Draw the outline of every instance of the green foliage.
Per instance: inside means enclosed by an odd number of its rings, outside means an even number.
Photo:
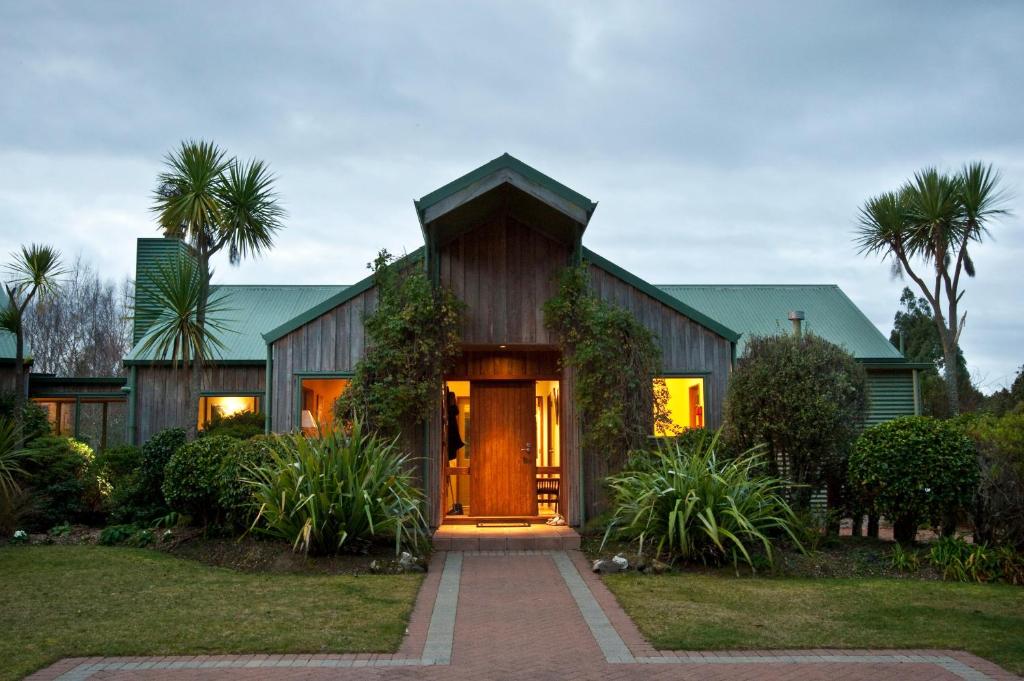
[[[930,561],[942,574],[944,579],[963,582],[982,582],[1005,581],[1012,584],[1024,584],[1024,555],[1019,554],[1010,547],[991,548],[984,544],[969,543],[959,537],[942,537],[932,544],[929,554]]]
[[[139,527],[133,524],[122,524],[105,527],[101,532],[98,541],[101,546],[115,546],[122,545],[137,548],[141,548],[152,544],[155,538],[151,530]]]
[[[129,445],[122,445],[100,451],[96,456],[91,467],[90,476],[96,480],[98,489],[101,494],[103,510],[109,513],[130,503],[134,497],[140,474],[142,452],[140,448]]]
[[[263,435],[265,431],[265,415],[259,412],[243,411],[226,417],[214,416],[201,432],[199,436],[228,436],[243,440]]]
[[[975,539],[995,545],[1005,545],[1024,552],[1024,412],[1012,412],[999,417],[984,415],[961,416],[956,423],[974,442],[977,449],[980,474],[973,516]]]
[[[51,428],[46,410],[36,403],[29,401],[23,404],[21,410],[21,419],[24,443],[27,444],[39,437],[51,435]],[[0,418],[5,418],[16,421],[15,416],[17,407],[14,393],[8,392],[0,395]]]
[[[21,446],[17,424],[8,418],[0,417],[0,499],[5,501],[13,498],[21,489],[21,482],[26,475],[23,465],[27,453]]]
[[[248,477],[248,470],[264,465],[270,460],[273,439],[269,436],[260,435],[249,439],[236,442],[226,453],[218,473],[218,506],[225,514],[227,522],[236,528],[244,528],[251,525],[255,517],[257,510],[254,500],[252,487],[242,482]]]
[[[802,548],[797,536],[799,525],[796,515],[784,498],[785,482],[758,473],[763,463],[755,452],[747,452],[737,458],[721,460],[716,453],[719,437],[711,434],[691,449],[685,449],[678,442],[666,444],[654,450],[633,453],[624,471],[609,477],[607,481],[612,493],[614,515],[605,540],[614,532],[625,539],[638,541],[641,554],[646,544],[653,545],[657,553],[716,565],[729,558],[736,564],[741,560],[753,568],[755,564],[754,546],[760,546],[771,562],[775,537],[785,535]]]
[[[970,506],[978,481],[978,467],[971,441],[952,424],[929,417],[907,416],[870,427],[855,442],[849,463],[850,483],[870,509],[893,520],[895,537],[900,543],[912,542],[918,526],[925,521],[937,526],[950,516]]]
[[[574,393],[581,420],[581,449],[588,456],[597,456],[616,467],[623,462],[630,451],[644,447],[657,426],[660,430],[671,431],[673,427],[667,411],[667,391],[652,390],[652,377],[661,369],[661,354],[654,335],[628,311],[603,301],[591,290],[586,264],[566,269],[561,275],[558,294],[544,304],[545,325],[559,338],[564,360],[576,371]]]
[[[913,362],[931,363],[932,367],[920,372],[920,386],[923,415],[942,417],[950,416],[948,392],[945,382],[939,374],[945,363],[942,342],[926,299],[917,297],[909,287],[904,287],[900,300],[900,308],[895,315],[893,329],[889,338],[894,347],[900,347],[900,337],[903,337],[905,358]],[[962,412],[976,410],[985,397],[973,386],[963,351],[957,348],[957,371],[959,391],[959,405]]]
[[[88,445],[69,438],[48,436],[35,439],[27,449],[25,468],[26,474],[26,485],[30,488],[35,499],[34,508],[29,517],[29,525],[32,529],[45,530],[63,522],[80,522],[94,519],[93,501],[99,497],[95,478],[89,475],[94,456],[93,452]]]
[[[775,476],[784,475],[798,486],[793,491],[794,504],[801,509],[809,509],[811,493],[827,484],[830,489],[830,501],[835,502],[832,494],[842,488],[850,448],[863,423],[867,408],[866,372],[846,350],[812,334],[750,338],[730,378],[725,404],[728,438],[738,450],[745,450],[763,444],[767,446],[769,472]]]
[[[165,468],[162,489],[164,498],[171,509],[206,524],[222,518],[223,510],[220,505],[221,487],[221,466],[239,440],[224,436],[210,436],[185,444],[172,455]]]
[[[419,261],[397,260],[383,249],[371,266],[377,287],[378,301],[376,310],[365,318],[364,325],[368,339],[366,355],[357,365],[353,378],[335,406],[336,417],[344,421],[356,416],[365,420],[367,426],[389,437],[394,437],[414,424],[425,422],[437,409],[442,378],[460,352],[459,333],[464,306],[451,291],[432,285]]]
[[[139,464],[135,472],[125,476],[120,485],[115,485],[110,498],[110,518],[121,523],[149,523],[167,514],[169,510],[165,502],[162,490],[165,469],[173,454],[186,443],[186,432],[178,427],[158,432],[142,446]],[[131,456],[125,451],[125,458]]]
[[[292,542],[294,550],[309,554],[333,554],[373,538],[394,538],[396,554],[402,546],[416,551],[426,542],[426,525],[420,510],[422,493],[410,474],[411,459],[398,449],[394,441],[369,432],[357,418],[348,433],[338,428],[312,439],[297,433],[268,440],[270,457],[266,463],[250,468],[247,483],[251,488],[260,510],[253,526],[255,531]]]
[[[920,553],[914,549],[906,548],[899,543],[895,543],[891,550],[890,562],[892,567],[900,572],[906,573],[915,572],[920,568]]]

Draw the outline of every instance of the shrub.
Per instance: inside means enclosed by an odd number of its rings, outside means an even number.
[[[261,466],[270,460],[273,439],[269,436],[261,435],[254,438],[237,442],[230,448],[222,461],[218,476],[218,507],[224,511],[227,522],[237,527],[249,527],[257,514],[251,486],[242,482],[248,475],[249,470]]]
[[[51,428],[46,410],[39,405],[31,401],[26,401],[22,408],[23,440],[26,445],[37,438],[51,435]],[[0,394],[0,417],[14,420],[15,398],[13,391]]]
[[[993,549],[984,544],[971,544],[958,537],[942,537],[933,543],[929,553],[930,562],[940,570],[944,579],[958,581],[990,582],[1002,579],[1011,583],[1019,584],[1024,573],[1024,559],[1007,547],[1000,549]]]
[[[141,548],[152,544],[155,538],[151,530],[139,527],[133,524],[122,524],[105,527],[101,532],[98,541],[99,545],[110,546],[124,545],[132,547]]]
[[[29,526],[33,529],[44,530],[63,522],[78,522],[95,520],[89,501],[98,498],[99,494],[95,487],[95,478],[90,479],[89,472],[94,456],[90,447],[84,443],[63,437],[46,436],[35,439],[28,448],[25,469],[27,474],[26,483],[35,498],[34,509],[28,517]]]
[[[220,472],[222,463],[238,440],[225,436],[213,436],[198,439],[179,448],[171,457],[165,469],[162,487],[164,498],[172,510],[189,516],[205,524],[223,518],[220,502]]]
[[[916,572],[920,565],[920,555],[917,551],[905,548],[901,545],[897,543],[892,546],[890,561],[892,567],[900,572]]]
[[[717,435],[705,439],[692,449],[685,449],[679,442],[668,443],[658,449],[632,454],[625,470],[608,478],[613,502],[613,519],[605,538],[615,533],[628,540],[636,540],[642,554],[645,544],[654,545],[656,554],[717,564],[731,557],[735,565],[741,560],[754,568],[753,546],[760,545],[770,561],[773,554],[773,537],[785,535],[802,548],[796,534],[799,524],[795,514],[784,498],[785,482],[757,473],[764,464],[755,451],[746,452],[735,459],[721,459],[715,454],[719,439]]]
[[[927,522],[937,525],[972,502],[978,479],[978,469],[972,444],[953,424],[921,415],[895,419],[869,428],[856,441],[849,463],[851,484],[872,511],[886,516],[893,522],[895,539],[902,543],[913,542],[919,524]]]
[[[1001,417],[986,416],[980,417],[970,416],[962,417],[957,421],[961,428],[975,443],[978,455],[980,478],[973,513],[975,541],[1008,546],[1024,552],[1024,412],[1006,414]]]
[[[185,444],[187,438],[184,430],[179,428],[161,430],[142,446],[139,465],[134,475],[126,479],[120,491],[115,487],[111,500],[111,519],[121,523],[148,523],[169,513],[162,490],[165,469],[173,454]]]
[[[199,434],[204,437],[215,436],[228,436],[243,440],[265,434],[265,417],[262,413],[245,411],[226,417],[215,416]]]
[[[410,457],[397,449],[395,440],[385,440],[376,434],[371,434],[355,419],[348,435],[341,428],[311,439],[299,434],[276,437],[270,441],[268,462],[248,469],[251,477],[245,482],[251,487],[259,509],[254,528],[259,532],[291,542],[294,550],[309,554],[332,554],[372,538],[385,537],[394,538],[396,554],[403,545],[415,551],[425,542],[426,528],[420,509],[422,494],[410,476]]]
[[[809,509],[811,493],[824,486],[828,487],[830,507],[838,508],[841,503],[850,448],[862,425],[867,407],[866,372],[846,350],[811,334],[798,337],[787,335],[751,338],[730,379],[725,405],[728,438],[740,452],[762,444],[767,445],[769,472],[776,476],[783,475],[798,485],[793,491],[794,504],[801,509]]]

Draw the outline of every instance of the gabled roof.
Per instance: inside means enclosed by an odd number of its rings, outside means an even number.
[[[665,292],[662,288],[651,284],[613,263],[587,248],[583,246],[582,251],[583,259],[588,262],[642,291],[663,304],[719,335],[733,342],[737,342],[741,334],[728,325],[679,299]]]
[[[904,358],[837,285],[660,285],[660,289],[678,300],[743,333],[743,337],[737,347],[737,353],[742,354],[746,340],[752,336],[765,336],[791,332],[790,311],[801,310],[806,314],[802,329],[845,348],[859,360],[881,362],[904,362]]]
[[[597,203],[510,155],[506,153],[414,201],[421,225],[426,225],[453,211],[485,193],[505,184],[511,185],[547,204],[570,218],[584,228],[596,208]]]
[[[264,362],[266,358],[266,344],[262,336],[263,332],[284,323],[349,288],[345,286],[259,285],[224,285],[212,287],[211,300],[219,301],[225,308],[224,312],[217,315],[217,320],[231,331],[219,332],[219,339],[225,347],[214,359],[219,362],[238,362],[243,363]],[[156,357],[151,353],[141,353],[141,340],[125,359],[125,364],[145,364],[157,360],[169,359]]]

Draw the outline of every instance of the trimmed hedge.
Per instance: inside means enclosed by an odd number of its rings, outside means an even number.
[[[880,424],[866,430],[855,442],[849,462],[849,482],[871,510],[887,517],[893,522],[895,539],[902,543],[913,542],[918,526],[924,522],[940,525],[952,515],[970,506],[978,483],[978,467],[972,442],[958,430],[954,424],[923,416],[907,416]]]
[[[222,518],[220,502],[222,464],[239,440],[226,436],[212,436],[198,439],[183,446],[172,455],[165,468],[162,489],[165,500],[172,510],[205,524]]]

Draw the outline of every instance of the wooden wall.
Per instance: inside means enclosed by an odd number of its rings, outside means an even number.
[[[184,368],[174,369],[168,366],[139,365],[137,369],[136,387],[134,391],[137,443],[142,444],[156,433],[166,428],[183,426],[196,421],[199,415],[190,413],[188,394],[190,372]],[[203,390],[207,392],[263,393],[265,388],[265,365],[228,365],[224,366],[207,366],[205,370]]]
[[[705,379],[705,408],[706,428],[717,429],[722,422],[722,406],[731,365],[732,351],[730,342],[665,305],[637,288],[600,268],[591,265],[589,269],[591,281],[595,291],[602,299],[629,310],[642,323],[655,334],[661,347],[663,371],[667,374],[684,374],[703,375]],[[604,479],[611,471],[607,460],[584,453],[581,460],[585,487],[586,519],[604,511],[605,502]],[[570,403],[571,389],[563,392]]]
[[[276,432],[286,432],[294,429],[295,374],[317,372],[352,372],[365,351],[366,337],[363,322],[364,317],[375,309],[377,300],[376,288],[372,288],[273,342],[272,429]]]
[[[440,278],[442,285],[450,288],[468,307],[465,324],[461,334],[463,342],[469,345],[519,344],[524,345],[554,345],[555,341],[543,324],[543,304],[557,293],[557,276],[570,261],[571,247],[546,236],[509,215],[498,215],[440,248]]]

